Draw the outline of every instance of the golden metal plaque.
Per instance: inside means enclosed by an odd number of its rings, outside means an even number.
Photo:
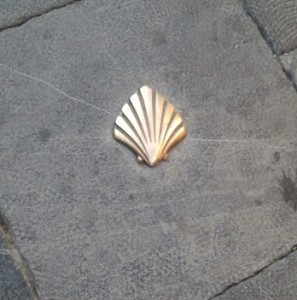
[[[157,165],[161,160],[167,158],[168,151],[186,135],[186,131],[181,116],[175,110],[172,104],[164,100],[164,97],[147,86],[143,86],[134,94],[130,97],[130,101],[124,105],[120,116],[118,116],[115,122],[114,137],[118,140],[126,145],[138,155],[138,161],[145,161],[148,165],[153,166]]]

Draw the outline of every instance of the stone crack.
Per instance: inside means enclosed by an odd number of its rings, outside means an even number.
[[[0,28],[0,32],[4,31],[5,30],[14,28],[19,27],[31,20],[35,18],[37,18],[49,13],[55,10],[57,10],[73,4],[77,2],[80,2],[84,0],[73,0],[65,4],[59,5],[54,6],[44,10],[42,12],[32,15],[25,17],[19,18],[10,25]]]
[[[270,263],[262,268],[246,277],[241,280],[237,282],[234,282],[230,284],[221,291],[217,293],[208,299],[208,300],[212,300],[220,296],[226,292],[230,289],[250,279],[255,277],[277,262],[285,258],[289,255],[297,250],[297,244],[293,246],[292,246],[290,250],[286,253],[281,255],[275,259]]]
[[[0,254],[10,255],[12,260],[19,270],[31,293],[32,297],[33,300],[40,300],[40,297],[36,288],[33,283],[33,280],[21,255],[17,249],[14,244],[13,239],[9,231],[7,222],[4,217],[0,211],[0,233],[2,233],[8,247],[8,250],[4,249],[0,249]]]
[[[50,87],[69,99],[74,101],[79,102],[85,105],[93,108],[100,111],[105,112],[105,113],[116,117],[117,115],[109,111],[94,105],[86,101],[69,95],[60,89],[48,82],[42,79],[37,78],[28,74],[21,72],[11,67],[4,64],[0,63],[0,66],[5,68],[10,71],[22,76],[38,82]]]

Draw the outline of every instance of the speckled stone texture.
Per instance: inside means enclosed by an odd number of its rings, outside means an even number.
[[[297,48],[297,0],[242,0],[245,4],[245,8],[258,25],[264,37],[277,55],[283,54],[291,51]]]
[[[297,87],[297,50],[296,50],[284,55],[280,56],[279,59],[280,62],[284,70],[288,76],[288,77],[292,82],[296,89]]]
[[[289,300],[295,300],[297,293],[297,283],[296,279],[297,267],[297,252],[295,251],[286,257],[278,261],[255,277],[248,280],[229,290],[221,296],[217,297],[216,300],[253,300],[257,299],[266,300],[276,299]]]
[[[33,299],[27,286],[20,272],[17,268],[12,260],[8,246],[5,240],[3,233],[0,228],[0,300],[29,300]]]
[[[80,1],[78,0],[19,0],[0,0],[0,31],[6,28],[16,26],[25,22],[29,19],[36,16],[41,15],[53,9],[61,7],[73,2]]]
[[[297,142],[297,97],[294,89],[250,18],[246,16],[239,2],[214,0],[201,1],[161,0],[149,1],[89,0],[65,7],[29,21],[20,27],[3,31],[0,35],[0,98],[1,104],[0,159],[0,205],[10,223],[16,245],[28,263],[42,299],[60,300],[113,299],[198,300],[211,298],[231,284],[242,280],[286,253],[297,243],[296,190]],[[114,120],[128,97],[145,83],[166,96],[183,116],[188,135],[170,154],[167,161],[154,168],[138,163],[134,154],[112,138]]]

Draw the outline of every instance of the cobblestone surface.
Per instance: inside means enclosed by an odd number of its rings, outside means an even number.
[[[77,1],[73,0],[26,0],[22,1],[14,0],[0,0],[0,31],[10,27],[18,26],[30,19],[43,14],[54,9],[59,8]]]
[[[25,281],[21,273],[18,269],[14,263],[10,254],[10,250],[5,239],[5,235],[0,228],[0,299],[3,300],[34,300]]]
[[[291,51],[297,48],[297,1],[293,0],[243,0],[246,8],[248,12],[257,24],[264,37],[271,46],[276,55],[280,55]]]
[[[192,300],[209,299],[287,254],[297,242],[296,232],[297,94],[253,22],[245,13],[239,1],[169,1],[151,1],[87,0],[51,12],[30,20],[21,26],[0,32],[0,127],[0,206],[9,221],[16,245],[28,263],[41,299],[120,299],[171,299]],[[112,138],[113,123],[122,106],[135,90],[146,83],[168,98],[183,116],[188,133],[184,141],[169,154],[169,159],[153,169],[137,162],[135,155]]]
[[[297,268],[297,252],[295,251],[286,257],[278,261],[255,277],[248,280],[229,290],[222,295],[216,298],[218,300],[253,300],[258,299],[269,300],[273,299],[292,300],[296,300],[297,290],[297,284],[296,280]]]

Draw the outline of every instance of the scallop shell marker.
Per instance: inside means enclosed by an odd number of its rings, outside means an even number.
[[[186,131],[181,116],[175,110],[172,104],[164,100],[164,97],[147,86],[142,86],[135,94],[130,97],[130,101],[124,105],[120,116],[118,116],[115,122],[114,138],[125,144],[138,155],[138,161],[145,161],[148,165],[153,166],[157,165],[161,160],[167,158],[168,151],[186,135]]]

